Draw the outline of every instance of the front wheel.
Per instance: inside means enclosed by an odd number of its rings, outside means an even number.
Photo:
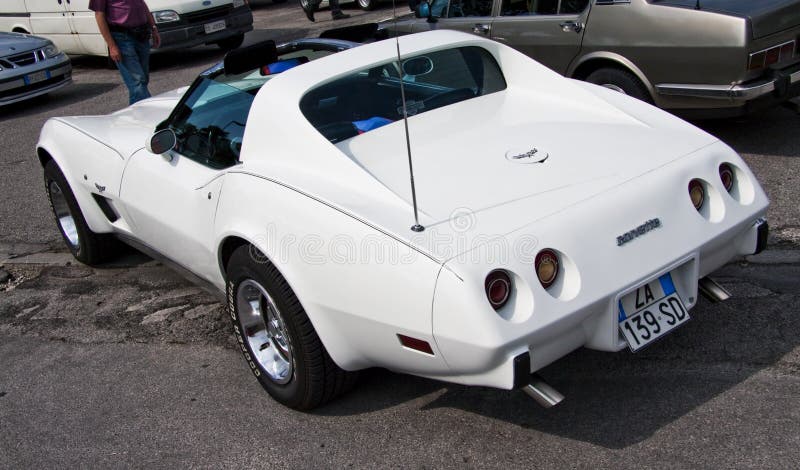
[[[585,81],[605,87],[613,90],[652,104],[652,99],[645,85],[632,73],[626,70],[606,67],[608,68],[601,68],[589,74]]]
[[[65,177],[55,161],[51,160],[44,166],[44,182],[49,202],[60,232],[65,243],[72,254],[78,261],[90,265],[97,264],[111,257],[114,250],[114,242],[109,235],[97,234],[90,229],[85,219],[74,195]]]
[[[322,405],[352,387],[357,374],[342,370],[331,359],[298,299],[281,274],[261,253],[251,246],[243,246],[234,251],[227,266],[227,308],[233,323],[234,333],[245,360],[260,383],[275,400],[291,408],[306,410]]]
[[[227,38],[221,40],[216,43],[220,48],[226,51],[233,50],[241,46],[244,41],[244,33]]]

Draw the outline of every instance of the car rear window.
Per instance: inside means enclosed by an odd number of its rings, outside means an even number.
[[[400,86],[402,80],[406,96],[406,106],[409,117],[466,100],[503,90],[507,87],[503,74],[493,56],[483,48],[471,46],[444,50],[403,58],[402,65],[396,60],[355,72],[311,90],[301,99],[300,108],[303,114],[316,129],[333,143],[340,142],[404,118]]]

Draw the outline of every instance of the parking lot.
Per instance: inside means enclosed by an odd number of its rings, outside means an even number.
[[[127,104],[127,92],[116,71],[97,58],[74,57],[74,83],[50,95],[0,109],[0,267],[12,277],[0,285],[0,468],[149,466],[321,468],[437,468],[442,467],[571,468],[796,468],[800,458],[800,163],[800,113],[785,107],[742,118],[695,123],[741,152],[771,198],[769,250],[728,265],[712,276],[733,293],[733,299],[715,305],[703,299],[692,312],[692,321],[641,354],[577,351],[541,372],[567,398],[560,406],[545,411],[523,393],[460,386],[379,370],[364,371],[354,391],[311,413],[296,412],[273,402],[253,378],[235,346],[227,316],[217,300],[159,263],[131,250],[115,262],[94,269],[74,262],[63,245],[45,197],[41,169],[34,150],[41,125],[52,116],[111,113]],[[309,23],[295,0],[282,4],[253,0],[256,30],[248,35],[248,44],[262,39],[284,40],[315,35],[327,28],[391,17],[390,2],[367,14],[347,4],[351,19],[333,23],[327,10],[317,13],[317,23]],[[153,54],[150,92],[161,93],[189,83],[198,73],[223,58],[217,47],[205,46],[187,50]],[[397,11],[408,13],[405,2]]]

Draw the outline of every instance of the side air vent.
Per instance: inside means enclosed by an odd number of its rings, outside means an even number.
[[[108,199],[104,197],[97,194],[91,193],[94,199],[103,213],[110,222],[116,222],[119,218],[119,216],[111,205]]]

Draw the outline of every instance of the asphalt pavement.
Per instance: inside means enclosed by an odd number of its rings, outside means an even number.
[[[237,352],[221,304],[160,264],[131,250],[114,263],[93,269],[74,262],[64,249],[45,198],[35,146],[41,125],[51,116],[109,113],[126,105],[127,96],[117,72],[97,58],[74,58],[74,84],[40,99],[0,109],[0,268],[12,276],[0,289],[0,468],[60,467],[369,468],[798,468],[800,457],[800,231],[798,199],[800,166],[800,115],[784,107],[741,119],[696,123],[741,152],[772,198],[769,219],[773,229],[768,252],[724,266],[714,277],[735,295],[731,300],[714,305],[702,299],[686,325],[640,354],[578,351],[546,368],[542,374],[568,398],[558,407],[545,411],[522,393],[459,386],[378,370],[363,371],[356,389],[320,409],[305,414],[277,405],[260,387]],[[271,38],[279,41],[314,35],[326,28],[391,16],[391,3],[369,14],[346,6],[353,19],[333,23],[326,11],[317,14],[317,23],[308,23],[296,2],[274,5],[267,1],[254,1],[256,31],[248,35],[248,42]],[[222,59],[222,52],[214,46],[154,54],[151,89],[155,94],[189,83],[200,71]]]

